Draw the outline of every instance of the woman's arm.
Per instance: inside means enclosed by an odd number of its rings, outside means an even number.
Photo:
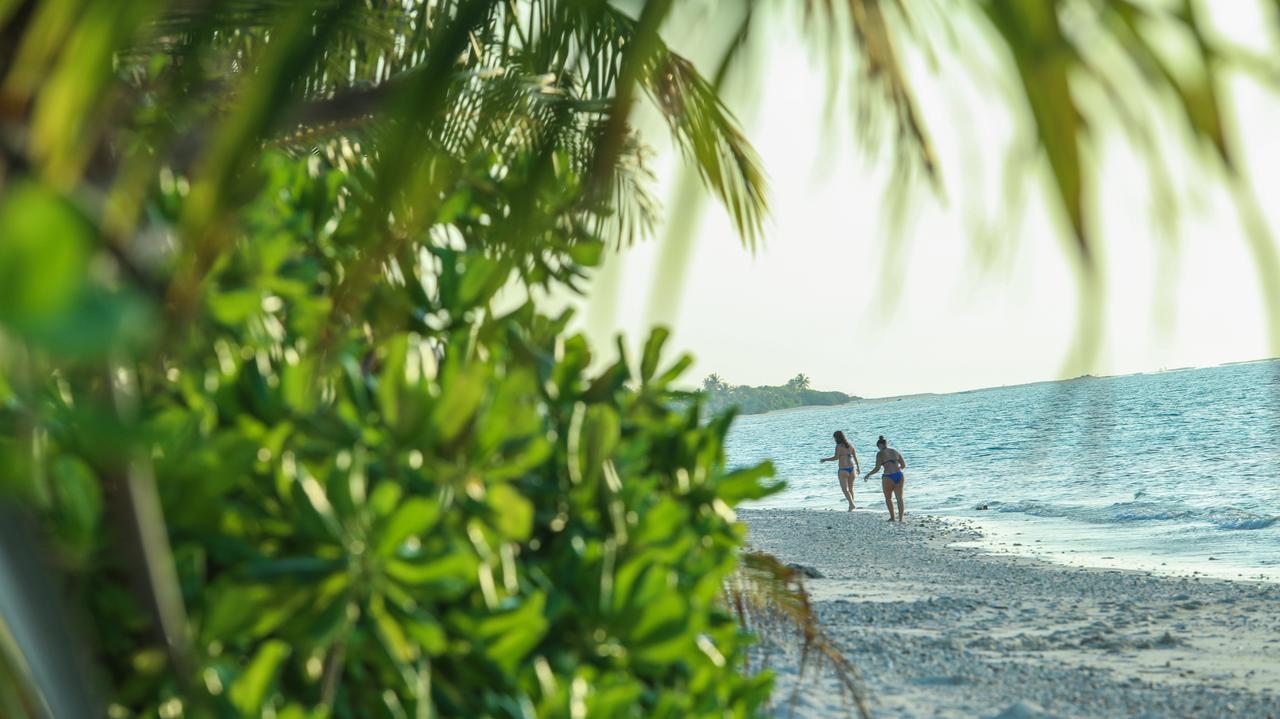
[[[851,444],[850,448],[851,450],[856,472],[860,473],[860,462],[856,452],[856,448],[853,448]]]
[[[834,461],[838,459],[838,453],[830,457],[821,459],[819,463],[826,463],[824,462]]]
[[[901,469],[906,469],[907,465],[905,458],[901,453],[895,450],[896,455]]]
[[[868,479],[870,476],[878,471],[882,468],[882,464],[880,454],[878,453],[875,467],[867,473],[864,477],[864,479]]]

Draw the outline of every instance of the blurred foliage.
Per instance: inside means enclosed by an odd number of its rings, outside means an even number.
[[[703,0],[704,14],[715,19],[685,33],[701,59],[743,105],[777,102],[762,78],[779,42],[778,25],[802,14],[805,32],[800,41],[811,48],[826,79],[826,132],[853,134],[876,164],[888,169],[879,219],[884,229],[881,302],[891,309],[906,285],[912,220],[927,186],[936,198],[959,207],[967,240],[983,268],[1010,263],[1027,243],[1023,214],[1043,196],[1054,230],[1066,241],[1068,266],[1079,279],[1077,336],[1063,376],[1095,371],[1103,334],[1108,265],[1103,261],[1104,211],[1119,179],[1108,156],[1131,153],[1138,166],[1137,193],[1145,207],[1125,207],[1124,214],[1147,212],[1157,255],[1156,321],[1166,322],[1175,314],[1173,266],[1180,244],[1179,230],[1192,226],[1207,197],[1226,198],[1252,255],[1268,316],[1271,351],[1280,355],[1280,254],[1258,172],[1267,163],[1240,133],[1249,97],[1272,96],[1280,85],[1280,5],[1272,0],[980,0],[972,3],[949,0]],[[680,276],[691,255],[685,239],[697,222],[698,205],[675,202],[650,299],[649,320],[673,321],[681,304],[681,286],[670,287],[667,278]],[[676,186],[688,197],[697,172],[684,168]],[[818,106],[795,109],[798,133],[804,130]],[[991,132],[993,115],[1009,121],[1013,137]],[[936,148],[933,135],[959,137]],[[948,167],[941,166],[939,149],[947,153]]]
[[[683,149],[751,238],[764,214],[763,183],[753,154],[709,83],[659,41],[660,4],[634,18],[603,2],[187,2],[56,0],[0,3],[0,466],[5,467],[0,506],[37,519],[41,531],[4,536],[0,621],[0,714],[53,717],[101,701],[111,717],[756,716],[767,703],[771,677],[743,672],[747,637],[721,596],[744,538],[732,506],[775,490],[768,465],[729,472],[722,447],[731,416],[708,417],[701,401],[671,387],[691,360],[664,361],[665,330],[654,331],[641,355],[592,372],[588,343],[520,297],[539,287],[576,287],[608,249],[643,235],[654,217],[645,152],[618,106],[621,97],[651,98]],[[89,650],[88,688],[57,666],[84,653],[77,641],[28,628],[69,626]]]
[[[881,124],[873,120],[875,110],[886,110],[901,154],[896,167],[902,176],[916,169],[936,179],[938,170],[928,131],[929,122],[912,87],[907,55],[918,52],[932,65],[958,65],[967,73],[992,69],[977,60],[988,51],[1012,73],[1009,98],[1024,117],[1032,156],[1047,167],[1053,196],[1063,212],[1084,265],[1092,268],[1098,228],[1089,211],[1104,183],[1097,164],[1087,160],[1099,129],[1116,125],[1149,168],[1148,178],[1163,212],[1174,211],[1167,152],[1188,150],[1161,146],[1150,126],[1171,109],[1194,150],[1206,149],[1215,160],[1210,169],[1222,173],[1222,185],[1233,192],[1244,168],[1232,132],[1224,90],[1232,77],[1249,77],[1273,88],[1280,75],[1280,60],[1245,39],[1226,36],[1216,24],[1209,3],[1198,0],[993,0],[959,4],[941,0],[806,0],[805,11],[832,69],[848,68],[848,48],[857,48],[852,67],[876,93],[857,87],[852,95],[860,110],[858,128],[870,139]],[[1280,25],[1280,7],[1270,0],[1245,3],[1265,22]],[[832,97],[847,94],[838,72],[832,74]],[[740,34],[747,35],[755,14],[742,16]],[[729,54],[743,53],[745,42],[731,45]]]
[[[13,492],[44,514],[78,603],[87,615],[117,715],[168,716],[180,705],[195,713],[292,716],[642,716],[753,715],[766,699],[770,679],[741,673],[744,635],[719,597],[743,536],[731,505],[767,493],[768,466],[727,473],[722,446],[729,416],[702,423],[700,402],[677,414],[668,407],[684,396],[669,387],[689,361],[661,362],[665,332],[655,332],[634,367],[623,358],[594,376],[585,340],[564,331],[569,317],[542,317],[530,303],[503,314],[491,304],[516,264],[474,242],[413,241],[359,301],[360,324],[335,343],[329,361],[315,353],[332,311],[331,279],[340,274],[363,218],[342,200],[361,173],[315,158],[261,157],[262,187],[241,212],[242,228],[202,285],[200,331],[156,351],[157,360],[111,360],[115,378],[28,341],[23,384],[15,384],[2,416],[9,427],[3,446]],[[145,603],[128,589],[134,556],[114,535],[108,506],[128,492],[130,466],[143,462],[154,472],[190,639],[186,660],[171,658]],[[154,213],[181,218],[189,198],[158,188]],[[456,206],[472,217],[490,208],[475,195]],[[136,406],[122,414],[108,395],[112,384]],[[542,190],[571,192],[579,184],[568,174]],[[557,269],[577,268],[569,245],[559,252]],[[550,206],[572,207],[566,198],[550,196]],[[469,223],[449,214],[452,228]]]

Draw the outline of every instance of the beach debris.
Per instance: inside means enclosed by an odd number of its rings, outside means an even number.
[[[1047,712],[1037,705],[1033,703],[1025,701],[1019,701],[1009,707],[999,714],[994,717],[994,719],[1057,719]]]
[[[785,566],[795,571],[808,578],[824,578],[824,575],[814,567],[797,563],[789,563]]]

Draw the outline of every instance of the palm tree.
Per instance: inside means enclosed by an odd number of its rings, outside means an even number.
[[[719,374],[713,373],[704,378],[703,383],[703,390],[707,392],[725,391],[728,387]]]
[[[790,379],[786,384],[787,387],[794,389],[805,390],[810,388],[810,380],[808,376],[802,373],[801,373]]]

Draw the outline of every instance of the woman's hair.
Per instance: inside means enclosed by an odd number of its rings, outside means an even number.
[[[877,441],[877,445],[886,445],[887,447],[887,441],[883,435],[880,435]]]
[[[838,445],[843,446],[847,448],[852,448],[842,431],[838,430],[834,432],[834,438]]]

